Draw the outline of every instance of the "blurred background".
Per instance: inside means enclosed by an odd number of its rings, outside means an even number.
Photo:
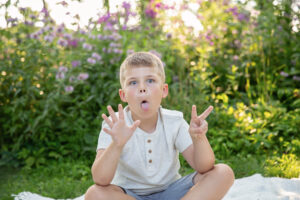
[[[30,191],[54,198],[73,198],[83,194],[89,186],[93,184],[90,171],[95,156],[95,152],[102,121],[101,114],[106,112],[106,105],[111,104],[115,109],[120,100],[117,92],[120,87],[118,79],[119,67],[127,55],[137,51],[149,51],[160,57],[164,63],[166,74],[166,81],[169,85],[169,95],[163,102],[163,107],[182,111],[189,122],[192,103],[196,104],[201,112],[210,105],[216,107],[208,119],[209,126],[208,137],[216,155],[217,162],[228,163],[234,170],[237,178],[259,173],[265,176],[276,176],[288,178],[299,177],[300,167],[300,11],[300,2],[296,0],[194,0],[187,1],[161,0],[118,1],[84,0],[0,0],[0,199],[12,199],[11,194],[23,191]],[[183,175],[192,171],[180,156]]]

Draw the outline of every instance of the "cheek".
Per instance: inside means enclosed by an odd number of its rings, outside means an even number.
[[[126,98],[129,99],[133,97],[134,97],[135,93],[135,90],[127,90],[126,93]]]

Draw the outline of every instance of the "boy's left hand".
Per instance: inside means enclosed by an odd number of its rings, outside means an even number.
[[[192,107],[191,119],[190,123],[189,132],[192,138],[200,138],[205,135],[208,129],[208,124],[206,120],[205,120],[211,112],[213,110],[213,106],[209,106],[201,115],[197,116],[197,112],[196,107],[194,104]]]

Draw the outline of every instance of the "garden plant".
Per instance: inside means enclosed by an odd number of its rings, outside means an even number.
[[[0,8],[6,10],[13,6],[18,8],[22,18],[11,18],[6,11],[4,18],[7,26],[0,29],[0,199],[11,199],[10,194],[26,190],[55,198],[72,198],[83,194],[92,183],[90,168],[94,159],[98,136],[102,121],[101,114],[105,113],[108,102],[115,108],[120,101],[117,91],[120,86],[118,80],[119,66],[126,56],[135,51],[149,51],[160,57],[164,63],[169,91],[172,95],[164,99],[165,107],[182,111],[189,122],[192,104],[196,104],[202,111],[209,105],[213,105],[215,109],[208,119],[209,127],[208,136],[217,158],[217,162],[228,163],[234,170],[237,178],[259,173],[265,176],[277,176],[289,178],[300,177],[300,4],[295,0],[268,1],[256,0],[231,1],[227,0],[194,0],[168,4],[164,1],[154,0],[139,0],[135,10],[129,2],[121,3],[117,12],[110,12],[109,1],[104,1],[105,10],[97,20],[90,20],[88,26],[69,29],[63,24],[57,24],[52,18],[46,2],[43,9],[39,12],[19,6],[18,2],[7,1],[0,4]],[[187,23],[182,16],[188,14],[201,22],[201,31]],[[191,170],[182,158],[182,174],[188,174]],[[62,1],[62,5],[68,6],[68,2]],[[78,20],[81,16],[75,16],[74,21]],[[136,23],[129,23],[134,19]]]

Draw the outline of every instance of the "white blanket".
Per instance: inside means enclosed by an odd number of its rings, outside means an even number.
[[[263,177],[259,174],[256,174],[249,177],[242,178],[236,179],[234,184],[226,195],[222,200],[300,200],[300,178],[289,179],[272,177],[272,178]],[[13,195],[15,200],[54,200],[51,198],[44,197],[40,195],[27,192],[22,192],[17,195]],[[84,200],[84,195],[81,196],[71,200]]]

